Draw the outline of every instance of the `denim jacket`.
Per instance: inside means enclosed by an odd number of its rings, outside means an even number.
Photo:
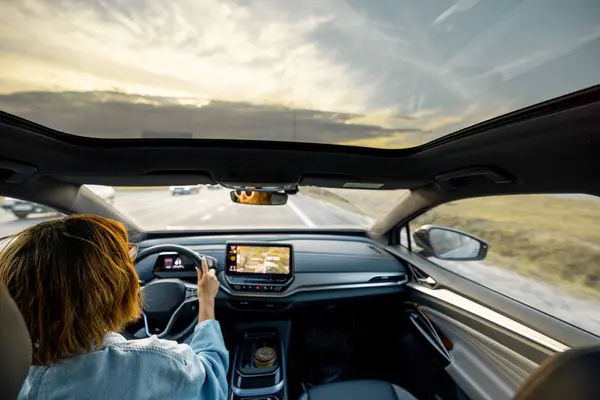
[[[220,327],[216,320],[207,320],[196,326],[189,345],[160,339],[155,336],[138,340],[127,340],[121,335],[114,333],[107,334],[101,349],[90,353],[61,360],[58,364],[32,367],[20,394],[19,399],[200,399],[206,400],[219,399],[226,399],[228,392],[227,380],[226,376],[229,362],[228,352],[225,347]]]

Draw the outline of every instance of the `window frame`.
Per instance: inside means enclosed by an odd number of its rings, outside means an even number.
[[[537,313],[543,314],[557,321],[594,337],[600,339],[600,329],[596,331],[567,320],[562,317],[539,308],[529,303],[524,301],[520,298],[514,297],[469,276],[460,272],[456,272],[452,269],[437,262],[435,258],[431,259],[423,255],[414,247],[412,235],[411,225],[418,218],[439,207],[447,204],[476,199],[482,199],[490,197],[512,197],[527,196],[527,194],[496,194],[488,196],[479,196],[455,199],[436,204],[421,210],[417,213],[412,214],[409,218],[403,220],[395,229],[397,233],[394,237],[394,243],[389,243],[393,246],[400,246],[405,249],[412,255],[416,256],[433,267],[478,286],[484,291],[489,291],[528,308]],[[425,269],[421,269],[420,264],[409,263],[409,266],[414,276],[419,283],[423,284],[423,280],[419,279],[420,275],[427,277],[430,276],[436,281],[435,276],[429,273],[429,268]],[[560,286],[541,278],[539,282],[555,287],[561,291],[561,293],[572,297],[577,300],[585,300],[584,298],[564,292],[566,290]],[[560,195],[562,193],[534,193],[529,195],[544,196]],[[406,229],[407,240],[405,245],[400,239],[403,228]],[[582,193],[572,193],[572,195],[586,195],[595,197],[600,205],[600,196]],[[472,300],[478,301],[482,304],[488,303],[474,298]],[[437,282],[433,286],[444,287]],[[525,275],[520,275],[527,278],[534,279]],[[537,329],[535,325],[528,324]],[[452,288],[452,286],[446,286],[446,288]],[[457,260],[456,262],[466,262]],[[449,260],[450,263],[454,262]]]

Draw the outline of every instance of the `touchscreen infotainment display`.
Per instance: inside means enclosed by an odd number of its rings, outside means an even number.
[[[227,245],[227,274],[234,275],[238,274],[247,275],[278,275],[280,276],[291,275],[292,271],[292,246],[283,244],[230,244]]]

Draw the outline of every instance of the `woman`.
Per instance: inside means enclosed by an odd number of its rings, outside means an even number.
[[[235,194],[238,203],[244,204],[261,205],[272,205],[272,199],[271,201],[272,194],[267,192],[243,191],[236,191]]]
[[[126,231],[120,223],[97,216],[77,215],[41,223],[16,235],[0,255],[0,279],[7,287],[24,317],[31,337],[33,352],[33,365],[19,396],[24,399],[75,398],[111,399],[155,398],[172,399],[225,399],[227,395],[226,375],[229,361],[218,322],[214,318],[214,301],[219,285],[213,270],[209,271],[205,260],[198,272],[199,320],[189,345],[159,339],[155,336],[139,340],[127,340],[117,332],[140,317],[139,281],[134,266],[136,246],[128,244]]]

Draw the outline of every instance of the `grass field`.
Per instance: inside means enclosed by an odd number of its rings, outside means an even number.
[[[344,189],[324,189],[312,187],[301,187],[300,193],[332,203],[349,211],[364,215],[376,220],[391,208],[399,199],[403,195],[408,191],[404,190],[382,191]]]
[[[432,224],[454,228],[477,236],[487,241],[490,247],[486,263],[515,271],[520,274],[559,286],[573,293],[600,298],[600,207],[600,199],[588,196],[572,196],[567,197],[540,195],[524,195],[520,196],[503,196],[463,200],[439,206],[417,218],[411,224],[412,232],[421,225]],[[324,196],[319,196],[318,188],[306,193],[350,210],[376,218],[398,200],[400,192],[375,192],[334,190]]]
[[[494,197],[464,200],[440,206],[418,218],[411,225],[412,229],[427,223],[451,227],[479,236],[490,244],[490,250],[486,262],[498,266],[513,270],[523,275],[530,276],[584,294],[600,298],[600,230],[597,225],[600,220],[600,201],[594,198],[580,197],[567,198],[555,196],[528,195],[519,196]]]

